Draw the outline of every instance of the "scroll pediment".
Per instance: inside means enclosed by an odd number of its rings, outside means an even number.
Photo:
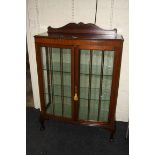
[[[91,23],[85,24],[81,22],[80,23],[76,24],[78,23],[70,23],[62,27],[58,28],[53,28],[50,26],[48,27],[48,31],[46,31],[50,34],[57,33],[74,34],[90,34],[105,35],[116,35],[117,33],[117,29],[107,30],[103,29],[99,27],[94,24]]]

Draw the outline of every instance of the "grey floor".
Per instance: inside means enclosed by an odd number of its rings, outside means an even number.
[[[26,129],[26,142],[27,146],[26,147],[27,155],[104,155],[128,155],[129,153],[129,141],[125,140],[125,136],[127,127],[127,123],[123,122],[117,122],[116,124],[117,130],[115,135],[115,139],[113,142],[109,142],[109,132],[100,127],[91,127],[79,125],[72,124],[68,124],[61,122],[54,121],[50,120],[45,122],[46,127],[45,131],[40,131],[40,125],[38,120],[39,114],[39,110],[37,110],[33,108],[28,108],[27,106],[26,113],[27,113],[26,118],[26,124],[27,122]]]

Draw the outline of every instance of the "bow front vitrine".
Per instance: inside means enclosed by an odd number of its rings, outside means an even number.
[[[115,115],[118,91],[122,52],[123,42],[123,37],[117,34],[117,29],[109,30],[104,30],[93,24],[75,23],[70,23],[60,28],[56,28],[48,27],[48,32],[35,36],[36,57],[37,65],[38,78],[40,101],[41,106],[40,117],[41,129],[44,129],[44,120],[52,119],[74,123],[78,123],[91,126],[102,126],[110,130],[111,134],[110,138],[112,139],[115,131]]]

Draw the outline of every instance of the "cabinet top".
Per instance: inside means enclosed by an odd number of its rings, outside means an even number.
[[[107,30],[105,30],[99,27],[94,24],[89,23],[87,24],[81,23],[75,24],[77,23],[70,23],[62,27],[58,28],[53,28],[49,26],[47,32],[34,36],[37,37],[42,37],[54,39],[84,39],[101,40],[109,39],[116,40],[123,40],[123,37],[121,35],[117,34],[117,29]]]

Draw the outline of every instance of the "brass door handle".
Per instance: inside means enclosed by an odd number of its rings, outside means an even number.
[[[78,97],[76,92],[74,96],[74,101],[78,101]]]

